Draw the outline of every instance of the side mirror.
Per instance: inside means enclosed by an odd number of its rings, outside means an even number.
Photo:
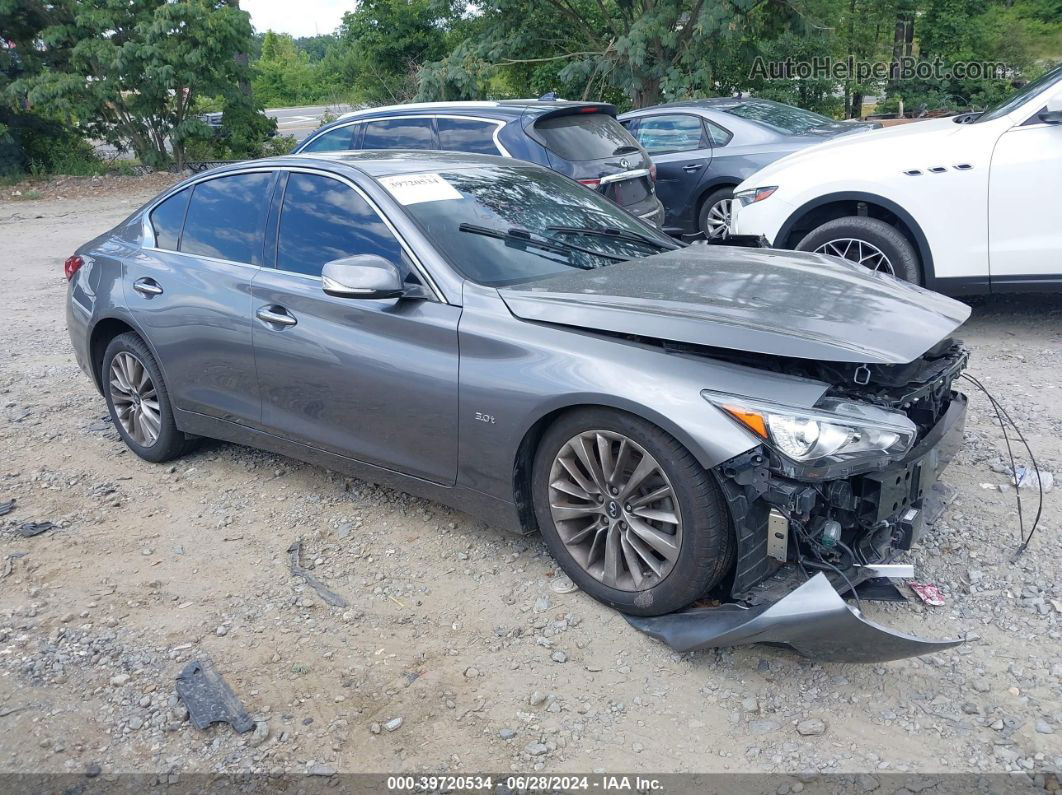
[[[337,297],[357,299],[384,299],[401,297],[404,292],[403,280],[397,265],[377,255],[365,254],[332,261],[325,264],[322,270],[322,289],[326,294]]]
[[[1059,93],[1047,100],[1046,108],[1038,114],[1039,121],[1049,124],[1062,124],[1062,93]]]

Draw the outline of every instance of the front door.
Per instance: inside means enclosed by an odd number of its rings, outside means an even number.
[[[1034,281],[1038,279],[1062,277],[1062,203],[1057,195],[1062,183],[1062,124],[1047,124],[1035,116],[1024,124],[1011,128],[999,138],[992,155],[989,188],[989,268],[992,282]]]
[[[284,438],[443,484],[453,484],[457,468],[458,362],[457,327],[461,309],[432,299],[410,298],[371,300],[333,297],[323,293],[320,275],[325,262],[360,254],[377,254],[401,265],[410,283],[417,282],[409,257],[393,231],[361,192],[329,175],[293,171],[287,175],[277,231],[276,267],[261,270],[252,287],[252,334],[263,407],[263,427]]]
[[[255,426],[261,414],[252,347],[250,286],[262,263],[265,222],[275,175],[272,171],[260,171],[222,176],[195,184],[161,202],[149,215],[156,241],[125,262],[124,287],[127,305],[157,353],[175,408]]]
[[[696,230],[697,224],[695,200],[698,194],[698,186],[706,176],[712,157],[712,148],[702,120],[699,116],[683,113],[670,113],[635,119],[637,126],[633,133],[652,159],[657,168],[656,192],[666,211],[664,226],[668,231],[679,229],[683,231]]]

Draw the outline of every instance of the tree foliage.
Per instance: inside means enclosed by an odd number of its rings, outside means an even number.
[[[250,75],[240,56],[247,53],[253,36],[248,16],[235,3],[207,0],[62,0],[48,4],[52,16],[39,35],[39,47],[46,53],[63,53],[47,68],[14,81],[13,92],[34,109],[77,126],[86,135],[132,151],[147,165],[162,166],[174,159],[181,163],[187,141],[209,132],[193,111],[198,96],[224,96],[229,129],[249,139],[258,135],[268,126],[244,88]],[[234,139],[238,147],[245,148],[247,142]]]

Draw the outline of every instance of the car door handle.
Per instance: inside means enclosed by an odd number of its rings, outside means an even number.
[[[280,326],[293,326],[297,324],[297,319],[288,313],[283,307],[275,306],[265,306],[258,309],[256,313],[257,318],[269,324]]]
[[[134,282],[133,289],[145,297],[149,298],[164,293],[163,288],[153,279],[145,277],[139,279]]]
[[[703,168],[703,164],[697,163],[691,163],[683,166],[683,170],[688,173],[692,173],[699,170]]]

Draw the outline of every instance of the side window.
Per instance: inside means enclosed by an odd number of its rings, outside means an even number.
[[[273,176],[272,172],[258,172],[217,178],[196,185],[192,194],[179,250],[187,253],[258,265],[262,264],[261,253],[265,222]]]
[[[501,154],[493,138],[497,124],[469,119],[438,118],[436,121],[438,130],[439,142],[439,149],[453,151],[497,155]]]
[[[686,114],[674,114],[641,118],[637,130],[637,139],[650,155],[699,150],[710,147],[707,135],[699,117]]]
[[[288,177],[280,220],[277,267],[282,270],[319,277],[325,262],[361,254],[375,254],[402,265],[406,271],[403,249],[394,235],[365,199],[345,184],[324,176],[293,172]]]
[[[713,147],[724,147],[733,137],[733,133],[710,121],[704,120],[705,125]]]
[[[305,147],[301,152],[326,152],[347,150],[351,148],[352,133],[355,129],[355,125],[338,127],[320,135]]]
[[[365,122],[361,149],[433,149],[435,145],[431,119],[421,118],[395,118],[383,120]]]
[[[192,192],[189,187],[170,197],[156,207],[150,214],[150,219],[155,236],[157,248],[177,251],[181,230],[184,220],[189,198]]]

